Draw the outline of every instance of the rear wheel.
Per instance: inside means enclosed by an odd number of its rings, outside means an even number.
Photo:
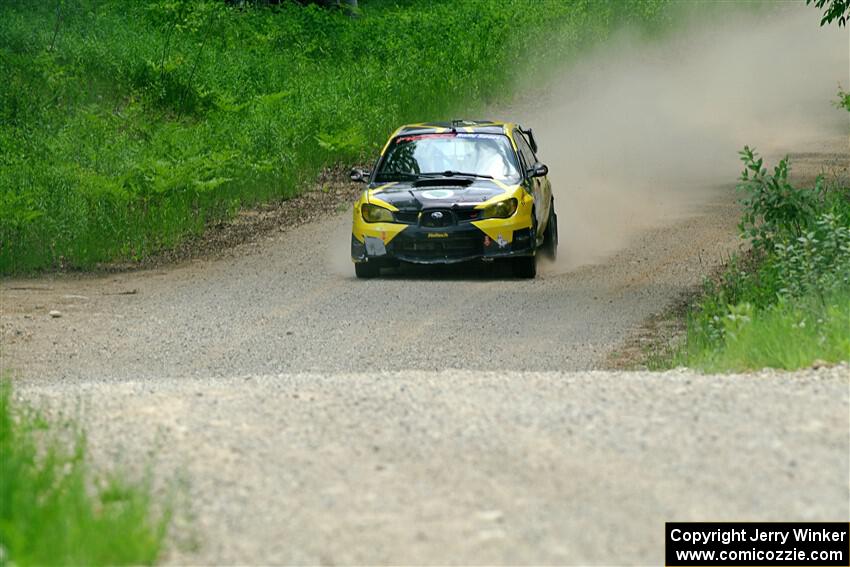
[[[526,279],[532,279],[536,277],[537,266],[536,263],[536,256],[523,256],[512,259],[512,270],[515,277]]]
[[[376,262],[366,262],[364,263],[355,263],[355,273],[357,278],[368,279],[377,277],[380,273],[380,265]]]
[[[554,261],[557,256],[558,237],[557,220],[557,216],[554,209],[554,202],[551,203],[549,217],[544,234],[544,238],[543,251],[547,258]]]

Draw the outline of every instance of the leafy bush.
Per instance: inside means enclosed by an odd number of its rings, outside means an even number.
[[[151,514],[152,504],[147,486],[127,482],[117,475],[98,479],[93,476],[87,461],[85,438],[79,433],[74,434],[75,441],[70,451],[56,429],[30,409],[14,403],[9,380],[0,380],[0,564],[19,565],[88,565],[153,564],[160,555],[170,515],[166,509],[157,519]]]
[[[740,154],[745,167],[740,178],[739,190],[745,191],[745,197],[741,200],[744,210],[739,227],[742,237],[749,238],[755,250],[762,253],[771,249],[777,241],[798,238],[811,226],[818,211],[822,193],[822,179],[818,178],[815,189],[795,188],[788,181],[789,166],[787,158],[780,160],[771,176],[763,166],[763,159],[746,146]]]
[[[839,85],[838,94],[838,99],[836,103],[835,103],[838,108],[843,108],[850,112],[850,92],[845,92]]]
[[[850,325],[850,204],[846,190],[828,190],[820,177],[813,188],[796,188],[788,182],[789,162],[784,158],[770,175],[763,167],[763,160],[747,147],[741,152],[745,167],[739,187],[745,194],[740,228],[742,237],[750,239],[754,247],[748,256],[735,258],[716,281],[706,281],[701,299],[689,315],[687,342],[672,362],[700,366],[715,370],[756,368],[764,365],[794,368],[810,363],[817,358],[833,361],[850,359],[848,340]]]
[[[781,286],[777,291],[778,298],[799,297],[812,293],[823,295],[838,289],[850,289],[850,223],[847,218],[839,219],[834,213],[825,213],[816,219],[814,229],[798,237],[794,241],[777,242],[774,247],[773,255],[762,269],[762,273],[771,273],[771,278]]]
[[[581,0],[483,0],[411,2],[363,1],[359,18],[348,18],[343,12],[289,2],[266,6],[208,0],[157,0],[149,3],[112,0],[66,0],[56,3],[9,0],[0,3],[0,177],[0,274],[49,267],[85,267],[111,259],[136,259],[167,246],[246,205],[294,195],[327,164],[352,161],[373,153],[399,123],[452,118],[509,95],[519,84],[513,81],[519,67],[531,76],[579,52],[587,44],[605,38],[616,25],[653,26],[668,19],[670,0],[643,0],[625,5]]]

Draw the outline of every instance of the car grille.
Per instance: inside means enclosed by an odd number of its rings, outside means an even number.
[[[451,226],[456,224],[454,214],[450,209],[426,209],[428,210],[423,210],[419,218],[420,227],[437,228]]]
[[[480,219],[481,210],[475,209],[456,209],[455,211],[458,222],[468,222],[478,220]]]
[[[399,256],[425,260],[454,259],[465,258],[483,255],[483,245],[482,238],[478,235],[450,236],[446,238],[433,238],[409,237],[401,234],[393,240],[393,252]]]
[[[438,228],[450,226],[457,224],[475,221],[480,219],[481,211],[473,208],[458,208],[454,209],[426,209],[421,211],[398,211],[393,214],[396,222],[407,224],[418,224],[421,226],[429,228]]]
[[[418,224],[419,213],[418,211],[410,212],[398,211],[394,213],[396,221],[401,223],[410,224]]]

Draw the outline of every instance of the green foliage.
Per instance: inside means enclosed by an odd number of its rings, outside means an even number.
[[[751,304],[745,303],[730,307],[722,320],[725,332],[722,342],[706,341],[704,336],[689,334],[688,351],[679,355],[675,363],[687,363],[711,371],[743,371],[768,367],[788,369],[795,369],[811,365],[815,361],[836,362],[849,360],[850,353],[850,292],[843,289],[822,298],[814,296],[804,296],[795,300],[782,300],[762,310],[756,310]]]
[[[835,103],[836,107],[846,109],[844,110],[850,111],[850,92],[845,92],[839,85],[838,94],[838,99]]]
[[[686,346],[673,358],[672,363],[703,367],[710,370],[742,370],[767,366],[798,368],[818,359],[833,361],[850,360],[850,204],[847,189],[827,191],[820,177],[812,189],[793,187],[788,181],[788,161],[783,159],[770,175],[762,166],[762,159],[748,148],[741,153],[745,166],[740,187],[744,192],[741,234],[753,243],[752,255],[744,259],[735,258],[717,281],[706,283],[702,298],[689,315]]]
[[[746,193],[742,202],[744,210],[739,226],[742,236],[750,239],[756,252],[763,252],[772,248],[778,240],[798,238],[811,225],[817,213],[822,191],[822,179],[818,179],[814,190],[794,188],[788,181],[789,168],[787,158],[780,161],[771,176],[763,166],[763,160],[747,146],[739,153],[745,165],[738,188]]]
[[[43,268],[86,267],[111,259],[134,260],[162,249],[247,205],[293,196],[325,166],[373,155],[397,124],[469,115],[525,85],[513,81],[520,66],[529,78],[608,35],[619,24],[651,27],[668,18],[669,0],[647,0],[626,4],[580,0],[483,0],[414,2],[364,1],[358,19],[341,11],[287,2],[271,6],[215,0],[157,0],[149,3],[114,0],[64,0],[60,2],[3,1],[0,5],[0,271],[5,274]]]
[[[850,289],[850,221],[846,214],[841,219],[832,213],[824,213],[816,219],[814,229],[792,241],[788,240],[776,244],[773,253],[762,268],[762,273],[781,286],[776,292],[779,297],[800,297],[810,294],[824,295],[838,289]]]
[[[823,16],[820,22],[821,26],[825,25],[837,20],[840,27],[844,26],[850,18],[850,0],[806,0],[807,5],[813,4],[816,8],[824,10]]]
[[[94,478],[87,464],[85,436],[72,430],[58,430],[29,409],[14,402],[9,380],[0,380],[0,563],[12,565],[91,565],[154,564],[160,555],[170,516],[166,510],[157,519],[152,516],[149,486],[129,483],[116,475],[105,478]],[[70,434],[75,439],[69,451],[64,440]]]

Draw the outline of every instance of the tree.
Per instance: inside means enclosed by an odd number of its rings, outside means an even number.
[[[824,9],[824,13],[821,22],[821,26],[828,24],[836,20],[838,21],[839,26],[845,26],[850,18],[850,0],[806,0],[807,5],[813,4],[817,9]]]

